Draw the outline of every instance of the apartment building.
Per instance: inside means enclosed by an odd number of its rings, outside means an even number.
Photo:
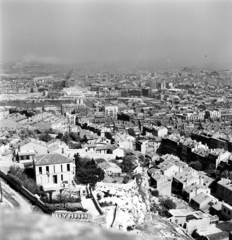
[[[223,178],[221,180],[217,182],[217,197],[222,200],[226,203],[230,204],[231,206],[232,204],[232,180]]]

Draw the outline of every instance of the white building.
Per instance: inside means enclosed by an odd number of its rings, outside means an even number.
[[[53,153],[55,154],[48,154],[36,156],[34,164],[34,168],[36,179],[36,180],[37,185],[42,185],[45,189],[54,188],[61,188],[62,186],[62,182],[67,180],[70,184],[72,180],[73,180],[75,172],[75,165],[72,159],[69,158],[61,154]]]
[[[0,120],[5,119],[9,114],[9,110],[4,107],[0,107]]]
[[[116,119],[117,119],[118,110],[118,106],[108,105],[110,106],[105,106],[105,117],[110,117]]]

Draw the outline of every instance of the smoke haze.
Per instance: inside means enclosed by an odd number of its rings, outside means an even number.
[[[168,1],[162,0],[79,0],[75,1],[43,0],[1,0],[2,21],[1,56],[1,61],[34,61],[52,63],[72,63],[76,64],[94,62],[131,64],[136,67],[150,65],[174,67],[191,66],[209,66],[213,68],[221,67],[228,68],[232,67],[232,56],[231,52],[232,42],[232,1],[228,0],[172,0]]]

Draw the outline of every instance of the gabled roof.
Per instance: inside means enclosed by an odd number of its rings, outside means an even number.
[[[51,165],[58,164],[69,163],[73,162],[73,160],[61,154],[55,153],[54,154],[50,153],[52,154],[48,154],[40,155],[36,156],[35,160],[35,164],[36,166]]]

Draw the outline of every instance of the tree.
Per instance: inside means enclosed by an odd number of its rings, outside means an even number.
[[[24,139],[30,137],[35,138],[36,137],[36,133],[33,131],[26,129],[21,129],[19,134],[22,139]]]
[[[43,190],[42,190],[37,186],[35,181],[33,180],[35,179],[30,178],[25,174],[24,170],[17,166],[13,165],[14,166],[11,166],[8,172],[8,176],[17,182],[22,185],[30,191],[31,193],[41,195],[41,194],[45,194]]]
[[[74,157],[76,168],[76,174],[75,179],[78,184],[89,184],[93,187],[99,181],[103,180],[104,178],[104,171],[100,168],[99,168],[94,160],[86,159],[81,158],[79,154],[75,154]]]
[[[23,176],[22,178],[23,174],[23,168],[22,170],[19,166],[13,165],[14,166],[10,166],[8,173],[9,174],[11,174],[19,178],[20,180],[24,180]]]
[[[74,156],[75,166],[78,167],[76,166],[81,167],[82,167],[82,159],[79,153],[76,153]]]
[[[39,140],[46,142],[48,142],[53,139],[48,132],[44,132],[46,133],[40,135],[39,138]]]
[[[151,211],[156,212],[158,212],[160,216],[165,217],[170,217],[169,211],[170,209],[174,209],[176,208],[176,204],[174,203],[172,199],[168,198],[164,198],[160,197],[159,199],[159,203],[157,204],[158,203],[153,203],[151,206]]]
[[[77,133],[73,132],[72,131],[69,135],[73,141],[78,142],[80,142],[80,135]]]
[[[59,203],[63,203],[65,208],[66,206],[66,204],[74,201],[73,200],[74,198],[70,195],[72,194],[64,193],[60,192],[62,193],[57,194],[56,198]]]
[[[130,178],[127,174],[126,176],[124,176],[122,183],[125,184],[129,182]]]
[[[164,199],[166,198],[161,198],[159,199],[160,205],[164,208],[165,208],[169,210],[171,209],[175,209],[176,208],[176,204],[174,203],[172,199],[168,198]]]
[[[194,161],[196,162],[192,162],[188,165],[191,167],[195,169],[196,170],[201,171],[202,169],[202,164],[198,161]]]
[[[56,137],[57,139],[61,139],[63,136],[64,135],[60,132],[59,132]]]
[[[123,157],[122,168],[123,172],[125,172],[129,173],[133,171],[137,164],[135,163],[136,159],[137,158],[133,155],[131,154],[127,154]]]
[[[80,142],[78,142],[70,141],[69,144],[69,148],[72,149],[81,149],[82,148]]]
[[[222,178],[229,178],[229,172],[230,171],[226,170],[222,172],[221,175]]]
[[[87,137],[86,136],[85,134],[81,140],[81,142],[87,143],[88,141]]]
[[[61,141],[65,142],[68,146],[71,140],[72,142],[72,139],[69,135],[69,133],[65,133],[61,139]]]

